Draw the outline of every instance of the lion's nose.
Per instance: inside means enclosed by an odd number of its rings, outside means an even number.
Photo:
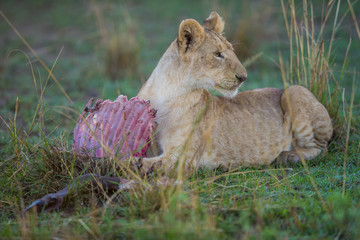
[[[247,78],[247,75],[245,74],[240,74],[242,75],[236,74],[235,73],[235,77],[239,80],[240,83],[244,82]]]

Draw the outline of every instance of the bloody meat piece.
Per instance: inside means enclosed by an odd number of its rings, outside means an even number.
[[[137,97],[127,100],[127,97],[121,95],[114,101],[98,99],[92,107],[91,106],[94,101],[93,98],[88,102],[78,120],[74,129],[73,150],[81,154],[86,154],[93,157],[112,157],[116,155],[123,159],[130,156],[139,157],[145,157],[146,151],[155,132],[155,123],[154,119],[156,114],[156,110],[150,107],[150,101],[146,101]]]

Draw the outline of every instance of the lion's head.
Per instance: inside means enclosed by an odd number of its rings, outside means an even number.
[[[193,84],[193,88],[203,88],[216,90],[225,96],[232,97],[237,93],[239,86],[247,79],[247,72],[235,54],[232,45],[221,35],[224,28],[224,23],[221,18],[216,12],[212,12],[208,18],[204,22],[202,26],[195,19],[187,19],[181,22],[178,32],[177,43],[178,50],[182,59],[189,67],[194,79]]]

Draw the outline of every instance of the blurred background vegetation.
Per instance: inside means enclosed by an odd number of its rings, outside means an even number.
[[[44,123],[40,125],[45,132],[72,129],[74,115],[67,107],[80,110],[90,97],[112,99],[121,94],[131,97],[136,95],[141,86],[151,73],[160,58],[176,35],[179,23],[186,18],[193,18],[201,22],[213,11],[217,11],[226,20],[225,35],[229,41],[233,43],[236,53],[242,62],[250,59],[248,66],[248,80],[240,90],[245,90],[260,87],[283,87],[279,62],[279,51],[285,61],[289,61],[289,42],[280,1],[252,1],[248,0],[210,1],[162,1],[158,0],[146,1],[94,1],[49,1],[45,0],[17,1],[3,0],[0,4],[0,8],[14,26],[49,68],[54,67],[52,72],[69,97],[68,99],[24,43],[4,19],[0,17],[0,114],[6,119],[14,114],[17,97],[19,102],[18,126],[29,127],[42,91],[44,89],[38,120]],[[333,41],[333,53],[330,62],[339,68],[334,70],[335,77],[339,76],[350,37],[352,41],[349,52],[347,71],[344,78],[346,89],[346,96],[349,100],[354,72],[359,72],[360,52],[360,44],[351,15],[348,11],[348,4],[344,0],[340,7],[340,16],[346,15]],[[327,5],[322,1],[313,1],[315,26],[320,31],[320,23]],[[297,13],[302,14],[302,1],[295,4]],[[325,29],[329,38],[325,43],[329,43],[332,27]],[[359,4],[355,4],[354,9],[359,17]],[[5,131],[5,125],[0,122],[0,131]],[[335,18],[334,13],[329,18]],[[327,21],[332,23],[333,19]]]

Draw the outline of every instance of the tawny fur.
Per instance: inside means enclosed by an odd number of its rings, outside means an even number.
[[[166,166],[171,167],[179,160],[196,167],[201,165],[211,168],[219,166],[230,167],[245,165],[269,164],[278,159],[283,162],[298,162],[300,158],[311,159],[318,155],[326,146],[332,135],[332,126],[330,118],[324,106],[320,104],[310,91],[300,86],[292,86],[285,90],[267,88],[238,93],[238,88],[247,76],[246,71],[234,53],[231,45],[221,34],[225,25],[220,16],[213,12],[205,21],[203,26],[193,19],[184,20],[180,25],[177,39],[168,48],[150,77],[139,92],[138,97],[145,99],[149,99],[152,106],[158,110],[157,114],[158,130],[157,140],[163,153],[159,156],[143,159],[145,168],[150,168],[153,164],[160,162]],[[207,89],[215,89],[225,97],[212,96]]]

